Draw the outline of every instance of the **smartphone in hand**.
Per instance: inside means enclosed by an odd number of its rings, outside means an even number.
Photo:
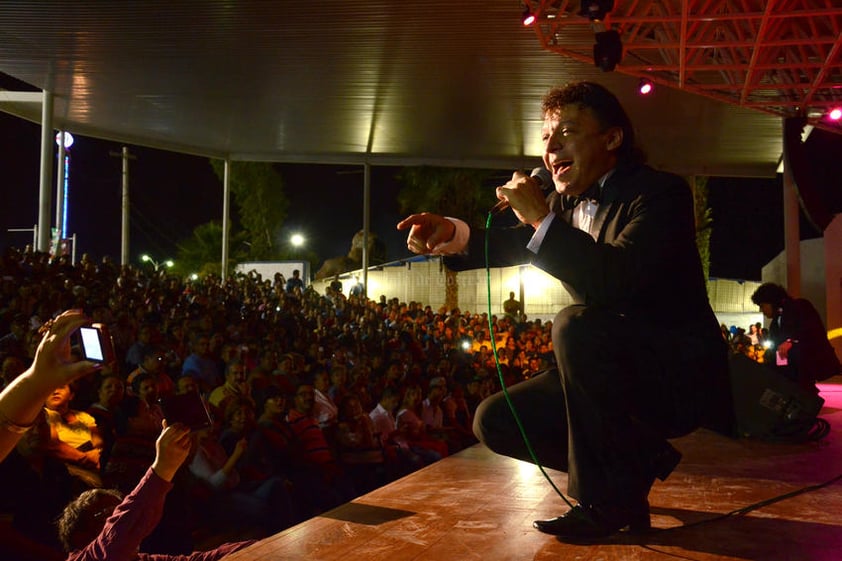
[[[161,407],[168,425],[179,423],[189,427],[192,432],[212,427],[212,420],[205,404],[198,392],[188,392],[188,393],[159,398],[159,404]]]

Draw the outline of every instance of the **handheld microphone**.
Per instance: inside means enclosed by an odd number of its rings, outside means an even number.
[[[537,183],[540,189],[545,192],[549,191],[553,185],[552,177],[549,171],[544,166],[540,166],[533,169],[530,175]],[[491,215],[496,215],[510,207],[508,200],[500,200],[490,211]]]

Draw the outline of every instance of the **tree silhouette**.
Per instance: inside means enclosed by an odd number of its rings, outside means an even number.
[[[416,213],[425,211],[460,218],[473,227],[483,227],[487,212],[497,201],[493,185],[489,185],[488,181],[496,172],[488,170],[447,168],[423,166],[404,168],[396,177],[403,186],[397,196],[400,210],[404,214]],[[458,286],[456,273],[445,268],[446,286],[445,305],[450,309],[456,308],[458,301]]]

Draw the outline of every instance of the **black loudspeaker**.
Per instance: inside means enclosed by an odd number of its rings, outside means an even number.
[[[737,436],[763,438],[774,438],[789,434],[796,428],[811,425],[823,407],[825,401],[816,394],[807,391],[791,380],[776,372],[774,368],[756,362],[744,355],[732,354],[729,360],[731,386],[734,406]]]

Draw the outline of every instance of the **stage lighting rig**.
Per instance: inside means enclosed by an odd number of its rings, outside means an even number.
[[[528,5],[524,5],[524,9],[522,15],[522,24],[526,27],[531,26],[535,22],[536,18],[535,14],[531,10]]]
[[[654,89],[654,85],[652,81],[645,78],[641,78],[638,84],[638,93],[641,95],[649,95]]]

